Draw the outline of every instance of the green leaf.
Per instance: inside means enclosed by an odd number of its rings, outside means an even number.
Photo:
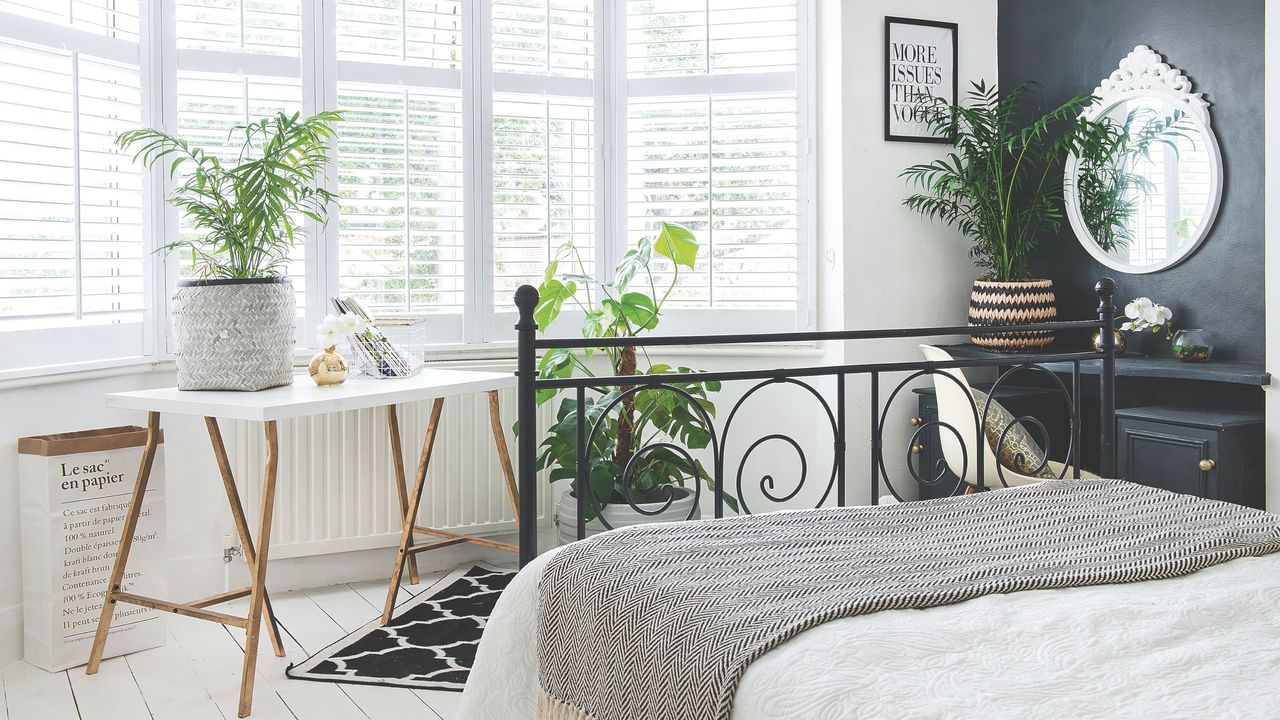
[[[625,318],[631,325],[633,331],[652,329],[657,326],[659,319],[656,306],[652,298],[643,293],[635,292],[626,293],[616,302],[612,300],[603,300],[602,305],[610,309],[614,314]]]
[[[647,238],[641,238],[638,242],[636,248],[628,250],[615,269],[615,287],[624,292],[631,281],[638,272],[647,269],[651,261],[653,250],[652,242]]]
[[[653,251],[669,259],[676,264],[693,269],[695,265],[698,249],[698,244],[692,232],[680,225],[663,221],[661,225],[661,230],[653,245]]]
[[[574,281],[563,283],[555,279],[543,281],[538,290],[539,294],[539,301],[534,311],[534,317],[540,332],[544,332],[560,313],[564,302],[576,295],[577,285]]]

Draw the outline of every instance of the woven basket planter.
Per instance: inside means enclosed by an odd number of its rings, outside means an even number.
[[[1056,299],[1052,280],[1037,279],[1024,281],[1000,281],[974,280],[969,308],[969,326],[982,327],[1050,322],[1057,319]],[[1042,350],[1055,340],[1052,331],[1028,331],[974,335],[972,339],[975,345],[992,352],[1025,352]]]
[[[293,377],[295,302],[293,286],[287,278],[180,280],[174,297],[171,322],[176,346],[177,383],[180,390],[227,390],[254,391],[291,384]]]

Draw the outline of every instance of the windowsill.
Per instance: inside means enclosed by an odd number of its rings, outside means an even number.
[[[172,357],[136,357],[112,359],[39,368],[21,368],[0,372],[0,391],[62,383],[151,372],[169,372],[175,368]],[[654,354],[678,357],[734,358],[739,357],[791,359],[822,358],[827,352],[817,343],[791,344],[694,346],[672,346],[655,349]],[[484,364],[515,360],[516,343],[505,342],[480,345],[448,345],[427,349],[425,360],[430,365],[465,365],[469,363]],[[316,350],[299,348],[295,356],[295,367],[305,367]]]

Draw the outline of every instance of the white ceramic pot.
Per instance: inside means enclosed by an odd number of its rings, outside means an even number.
[[[293,378],[295,303],[293,286],[287,278],[180,280],[173,299],[171,319],[175,343],[178,387],[183,390],[229,390],[252,391],[290,384]]]
[[[653,523],[682,521],[687,519],[700,520],[700,511],[695,505],[695,494],[689,489],[676,487],[677,498],[666,510],[655,515],[646,515],[626,504],[607,504],[602,511],[603,518],[611,528],[616,528]],[[577,540],[577,499],[567,490],[560,498],[555,520],[561,545]],[[587,537],[606,531],[605,527],[597,517],[586,524]],[[653,513],[663,507],[664,502],[652,503],[638,503],[639,508]]]

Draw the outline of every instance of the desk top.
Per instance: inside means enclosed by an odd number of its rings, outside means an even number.
[[[173,387],[110,394],[106,396],[106,405],[116,408],[253,421],[267,421],[390,405],[516,387],[514,374],[427,368],[407,379],[373,379],[353,375],[341,385],[318,387],[305,375],[296,375],[292,385],[253,392],[225,391],[183,391]]]
[[[1270,376],[1263,363],[1211,360],[1204,362],[1185,362],[1172,357],[1157,357],[1128,353],[1116,357],[1116,377],[1138,377],[1204,381],[1263,386],[1270,384]],[[954,357],[960,359],[1000,357],[1000,353],[991,353],[971,344],[942,346]],[[1101,360],[1081,362],[1081,372],[1085,375],[1099,375],[1101,371]],[[1056,373],[1072,373],[1072,364],[1068,362],[1043,363],[1047,369]]]

